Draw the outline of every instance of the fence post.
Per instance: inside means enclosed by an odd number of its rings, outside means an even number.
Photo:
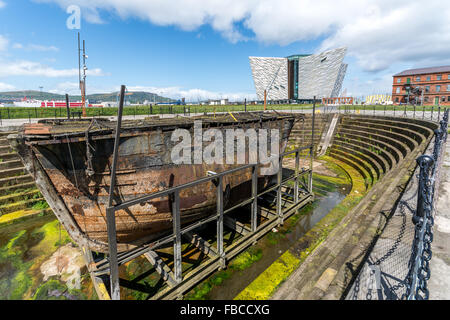
[[[116,230],[115,211],[113,205],[113,195],[115,187],[116,167],[117,167],[120,133],[122,118],[125,89],[124,85],[121,86],[120,100],[118,108],[118,113],[115,136],[114,145],[113,162],[111,171],[108,202],[108,206],[106,210],[108,241],[109,253],[110,275],[111,299],[116,300],[120,300],[120,290],[119,279],[118,262],[117,245]]]
[[[70,107],[69,96],[67,93],[65,96],[66,102],[67,118],[68,119],[70,119]]]
[[[258,168],[255,164],[252,168],[252,191],[251,189],[253,200],[252,199],[251,210],[251,228],[252,232],[256,232],[257,228],[257,213],[258,209],[257,204],[257,182]]]
[[[174,280],[179,284],[182,280],[182,266],[181,243],[181,234],[180,229],[181,231],[180,212],[180,204],[179,191],[177,190],[173,193],[172,206],[173,232],[175,236],[174,243]]]
[[[217,214],[218,218],[217,223],[217,248],[218,254],[220,258],[220,265],[221,269],[226,267],[226,263],[224,251],[223,240],[223,184],[223,176],[218,177],[217,194]]]
[[[277,199],[276,204],[278,220],[278,226],[283,225],[284,221],[282,206],[282,162],[283,158],[280,154],[279,158],[279,162],[277,178],[277,186],[278,184],[277,191]]]

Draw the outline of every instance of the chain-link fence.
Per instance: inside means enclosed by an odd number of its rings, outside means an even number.
[[[442,115],[439,128],[435,132],[434,143],[430,144],[424,155],[420,156],[417,160],[418,166],[406,188],[392,216],[381,215],[377,231],[380,235],[346,295],[347,300],[373,300],[420,299],[429,299],[429,291],[426,283],[430,277],[429,262],[432,256],[431,245],[433,238],[434,211],[439,183],[440,172],[447,136],[449,113],[447,109]]]

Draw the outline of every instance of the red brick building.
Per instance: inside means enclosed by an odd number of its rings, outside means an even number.
[[[393,76],[393,84],[392,95],[393,103],[396,104],[405,103],[421,105],[423,100],[423,105],[433,105],[450,106],[450,66],[444,66],[440,67],[436,67],[416,69],[406,70]]]

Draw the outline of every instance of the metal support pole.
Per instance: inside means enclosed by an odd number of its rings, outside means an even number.
[[[312,137],[310,151],[310,168],[311,172],[309,182],[309,192],[312,193],[312,172],[313,166],[314,148],[314,142],[315,124],[315,102],[313,105],[312,128]],[[314,98],[315,100],[315,95]]]
[[[67,94],[65,95],[66,101],[66,105],[67,115],[67,119],[70,119],[70,110],[69,99],[69,95]]]
[[[294,191],[294,202],[295,204],[298,203],[299,197],[299,163],[300,151],[297,150],[296,154],[295,155],[295,172]]]
[[[279,159],[279,165],[277,177],[277,186],[278,184],[277,193],[277,198],[276,205],[277,207],[278,225],[283,225],[284,221],[282,210],[282,160],[283,158],[280,154]]]
[[[423,112],[422,119],[424,119],[425,110],[425,106],[423,106]]]
[[[182,280],[182,266],[181,243],[181,234],[180,229],[181,231],[180,214],[180,206],[179,191],[177,190],[173,193],[172,202],[172,210],[173,228],[173,232],[175,236],[173,247],[174,253],[174,280],[179,284]]]
[[[245,97],[244,102],[244,107],[246,113],[247,111],[247,102]]]
[[[218,179],[217,192],[217,217],[218,215],[217,224],[217,251],[220,258],[220,268],[226,268],[226,263],[224,250],[223,227],[224,222],[223,211],[223,178],[221,175]]]
[[[257,229],[257,213],[258,209],[257,204],[257,185],[258,179],[257,181],[258,175],[258,169],[257,165],[256,165],[252,167],[252,190],[251,192],[253,199],[251,207],[251,229],[254,233]]]
[[[433,119],[434,106],[432,106],[431,115],[431,122]]]
[[[414,105],[413,118],[415,118],[416,109],[416,105]]]
[[[442,107],[438,106],[438,123],[440,120],[440,116],[441,108]]]
[[[118,152],[120,136],[120,132],[122,117],[125,88],[122,84],[121,89],[120,100],[118,114],[115,136],[113,159],[112,167],[111,171],[108,207],[106,210],[109,253],[110,273],[111,299],[114,300],[120,300],[119,272],[118,271],[117,244],[116,234],[115,211],[112,205],[116,179],[116,173],[118,156]]]

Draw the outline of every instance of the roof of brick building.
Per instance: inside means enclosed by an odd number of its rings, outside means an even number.
[[[406,70],[394,75],[395,76],[410,76],[415,75],[426,74],[437,73],[450,72],[450,66],[441,66],[439,67],[434,67],[424,68],[412,69]]]

